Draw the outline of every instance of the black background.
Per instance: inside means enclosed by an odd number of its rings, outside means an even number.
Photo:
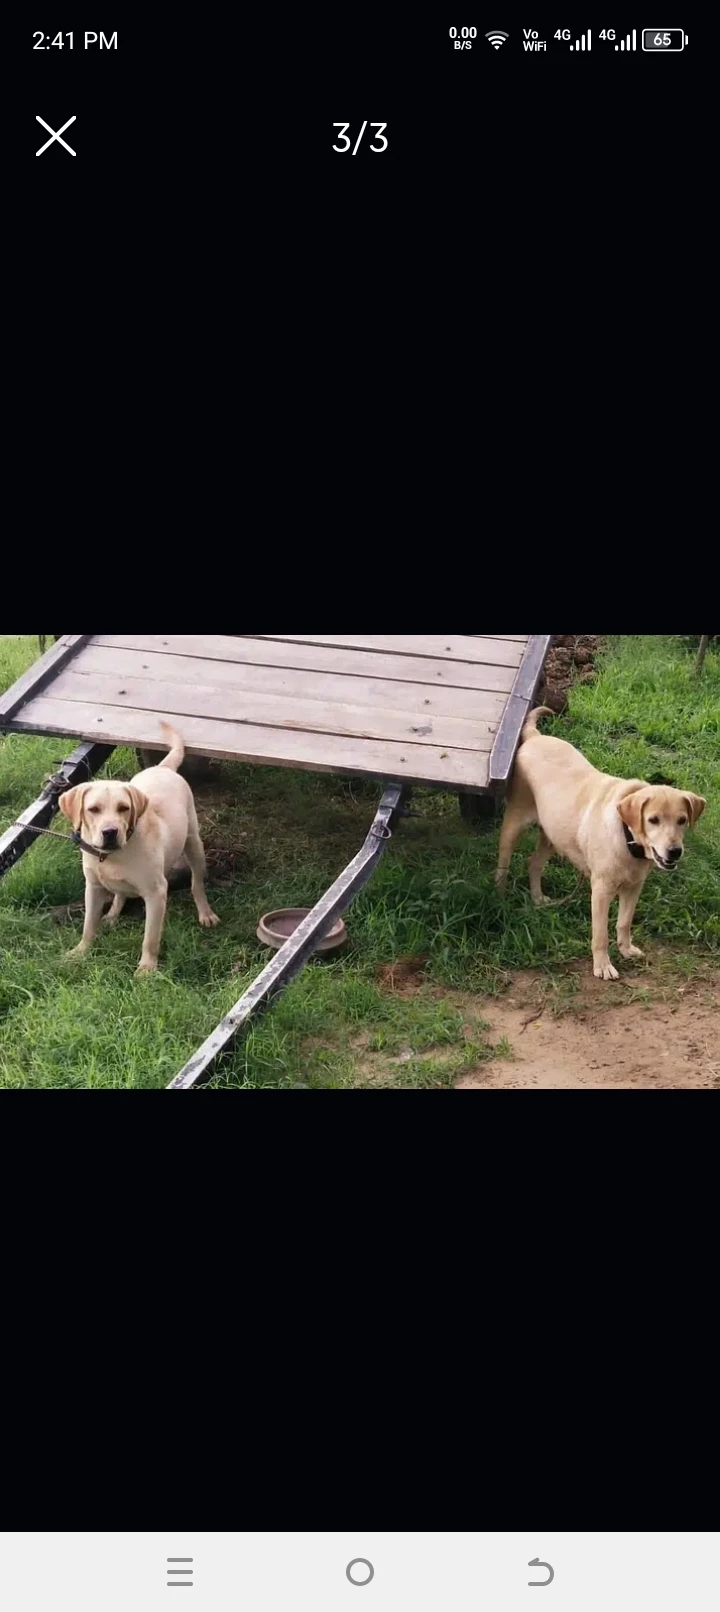
[[[679,56],[616,52],[598,33],[613,25],[619,38],[649,18],[574,12],[573,32],[593,28],[593,50],[575,53],[552,37],[568,15],[511,17],[495,6],[482,17],[454,6],[435,19],[394,14],[389,23],[376,6],[334,26],[324,71],[331,116],[322,130],[337,281],[331,281],[334,322],[351,335],[339,348],[334,384],[343,388],[353,336],[358,373],[369,379],[397,433],[417,409],[425,453],[406,461],[408,478],[445,468],[443,488],[451,526],[468,494],[480,525],[495,535],[536,534],[589,528],[605,495],[613,503],[611,554],[648,516],[647,486],[633,480],[642,444],[654,453],[664,515],[694,525],[698,519],[696,444],[685,437],[693,386],[686,362],[696,341],[697,282],[707,260],[693,246],[707,216],[701,189],[709,183],[709,102],[704,85],[710,33],[683,17],[690,44]],[[365,118],[387,122],[388,153],[354,157],[333,152],[334,120],[348,121],[356,133]],[[471,53],[450,48],[449,26],[479,28]],[[534,27],[549,44],[546,55],[522,51],[522,26]],[[683,441],[687,473],[682,482],[667,475],[668,455]],[[667,324],[667,310],[678,297],[690,310],[685,328]],[[496,52],[483,36],[493,26],[506,28],[510,39]],[[384,334],[369,363],[369,339]],[[438,449],[450,419],[453,441]],[[349,322],[348,275],[355,281]]]
[[[162,96],[162,77],[159,73],[158,32],[152,25],[124,24],[121,15],[112,26],[68,16],[62,26],[64,48],[34,49],[33,29],[28,29],[26,74],[30,79],[34,147],[27,157],[35,163],[35,191],[49,207],[55,198],[66,207],[75,191],[87,204],[93,197],[98,210],[123,181],[143,185],[152,166],[157,115]],[[78,155],[72,159],[56,141],[39,159],[34,154],[49,136],[34,119],[38,113],[56,130],[73,114],[77,120],[64,137]],[[84,50],[85,31],[111,36],[117,31],[117,49],[99,49],[99,42]],[[46,29],[42,46],[48,46],[60,29]],[[70,50],[66,35],[74,32],[74,49]],[[148,93],[155,79],[154,93]]]
[[[45,1305],[34,1336],[12,1291],[15,1442],[8,1443],[6,1527],[159,1527],[318,1526],[371,1518],[371,1526],[521,1527],[539,1515],[562,1527],[712,1526],[701,1444],[713,1445],[706,1375],[693,1369],[713,1328],[692,1313],[708,1291],[707,1272],[692,1266],[711,1212],[682,1173],[688,1157],[701,1184],[713,1175],[674,1107],[672,1139],[643,1107],[642,1123],[540,1121],[496,1108],[486,1126],[424,1125],[323,1127],[314,1112],[301,1137],[302,1182],[294,1182],[298,1123],[280,1150],[278,1113],[244,1127],[194,1124],[192,1170],[165,1182],[161,1161],[187,1155],[187,1129],[118,1113],[100,1135],[85,1113],[43,1153],[34,1109],[24,1150],[13,1114],[17,1184],[8,1175],[8,1250]],[[372,8],[297,23],[291,44],[278,38],[276,98],[247,102],[242,121],[282,230],[286,353],[266,347],[274,404],[292,366],[296,330],[310,326],[313,352],[338,354],[325,390],[351,460],[329,539],[325,508],[292,566],[272,565],[273,604],[307,590],[306,608],[336,609],[343,564],[372,573],[350,607],[413,619],[475,593],[475,609],[516,587],[539,615],[579,608],[627,631],[675,623],[680,590],[708,588],[704,563],[665,586],[648,543],[646,480],[639,535],[611,475],[637,448],[638,420],[653,389],[631,341],[622,348],[617,395],[638,391],[627,447],[592,354],[617,306],[646,320],[653,288],[683,303],[670,243],[683,234],[699,146],[686,112],[699,49],[695,33],[681,58],[523,58],[513,20],[494,7],[483,20],[452,7],[436,25]],[[155,336],[189,236],[214,274],[233,254],[205,200],[213,169],[198,162],[197,135],[212,143],[208,99],[223,72],[223,31],[200,18],[184,60],[173,55],[171,30],[155,22],[89,18],[90,29],[119,27],[119,57],[76,60],[78,106],[65,104],[68,51],[26,55],[33,86],[58,96],[31,107],[56,127],[75,111],[75,160],[55,150],[34,161],[34,259],[54,314],[30,358],[44,398],[62,395],[91,342],[98,364],[79,375],[74,440],[53,483],[53,530],[66,540],[63,572],[36,562],[36,592],[65,593],[67,608],[97,608],[96,527],[76,515],[91,472],[88,436],[97,419],[103,488],[86,502],[103,527],[126,483],[137,496],[121,559],[132,609],[190,610],[189,593],[270,592],[265,549],[252,571],[257,523],[232,503],[227,523],[244,528],[235,577],[212,518],[202,526],[201,570],[188,575],[137,488],[138,404],[157,394],[156,417],[167,407]],[[389,153],[364,160],[333,154],[331,121],[388,121]],[[290,400],[287,420],[311,421],[321,480],[333,466],[333,444],[302,353],[300,405]],[[207,317],[209,283],[183,286],[185,315],[170,332],[177,353]],[[129,285],[144,307],[129,399],[122,326]],[[409,393],[420,397],[427,426],[416,453],[398,461]],[[568,493],[568,417],[581,417],[588,475]],[[179,1290],[204,1274],[183,1317],[203,1334],[181,1338],[159,1269]],[[416,520],[433,451],[444,496],[440,519]],[[442,439],[450,401],[467,420],[468,454],[454,461]],[[191,450],[181,437],[181,454],[161,467],[173,517]],[[282,177],[303,172],[298,232],[288,230]],[[533,474],[523,460],[542,420],[553,423],[551,451]],[[370,1262],[372,1302],[360,1311],[345,1276]],[[373,391],[364,440],[351,411],[364,400],[361,343]],[[450,52],[447,27],[478,26],[473,53]],[[688,393],[667,388],[665,451]],[[221,101],[230,126],[247,92],[247,56],[240,81]],[[374,518],[356,535],[357,488],[370,482]],[[206,412],[209,389],[183,377],[188,413]],[[308,262],[318,300],[297,298],[297,260]],[[45,1257],[61,1280],[50,1334]],[[385,497],[377,461],[384,448],[395,477],[394,498]],[[294,476],[282,422],[274,470]],[[404,315],[417,374],[393,342]],[[497,24],[512,36],[497,53],[479,36]],[[376,1250],[391,1265],[392,1294],[380,1291]],[[181,1203],[182,1232],[167,1235],[167,1205]],[[398,1269],[416,1281],[417,1308],[398,1289]],[[69,313],[57,280],[60,263],[77,298]],[[259,211],[243,197],[242,225],[256,233]],[[487,507],[494,488],[505,497],[501,523]],[[601,529],[595,511],[603,493],[614,519]],[[644,1316],[638,1269],[655,1291]],[[207,1249],[218,1239],[225,1265],[215,1273]],[[149,1249],[153,1276],[145,1297],[140,1273]],[[553,391],[563,364],[564,415]],[[33,1229],[43,1185],[51,1201]],[[407,1304],[402,1338],[392,1307]],[[381,335],[368,344],[363,314]],[[512,494],[527,489],[518,520]],[[673,356],[662,331],[658,360]],[[456,484],[471,507],[453,506]]]
[[[74,32],[74,48],[33,50],[32,28],[19,38],[25,57],[22,85],[33,92],[27,96],[28,161],[34,164],[32,196],[36,226],[85,246],[108,232],[111,239],[120,234],[126,247],[152,233],[156,214],[162,216],[183,191],[191,193],[201,173],[201,145],[213,155],[212,119],[208,117],[208,56],[212,31],[202,28],[191,39],[185,22],[156,12],[152,18],[126,21],[117,12],[111,21],[65,16],[62,33]],[[39,159],[35,154],[49,136],[35,120],[38,113],[56,130],[73,114],[77,119],[64,137],[78,154],[74,159],[55,141]],[[117,49],[84,48],[85,29],[109,37],[117,31]],[[59,31],[46,29],[45,46]],[[29,147],[29,123],[33,128],[33,148]],[[206,162],[206,183],[214,177]]]
[[[664,153],[665,136],[672,131],[682,140],[682,113],[691,96],[695,62],[703,50],[702,33],[686,23],[690,44],[672,60],[641,52],[637,16],[638,50],[627,55],[598,37],[608,18],[586,13],[572,25],[573,42],[589,26],[593,32],[593,50],[577,53],[552,36],[569,18],[556,15],[547,21],[531,11],[517,23],[497,6],[484,19],[466,8],[444,8],[442,18],[398,16],[385,21],[380,8],[374,5],[349,21],[337,20],[329,35],[326,73],[333,120],[350,121],[353,143],[364,118],[387,121],[388,152],[379,156],[369,154],[368,130],[356,158],[335,153],[328,138],[327,155],[335,168],[348,161],[364,169],[402,165],[406,177],[448,183],[471,170],[484,202],[507,181],[507,166],[525,160],[529,175],[556,132],[563,138],[563,168],[579,167],[584,154],[609,161],[623,154],[636,173],[636,153],[627,142],[644,131],[651,137],[656,158]],[[448,28],[464,25],[478,28],[470,51],[454,51]],[[544,54],[523,50],[523,26],[535,28],[548,45]],[[509,37],[497,51],[484,36],[499,14]],[[616,44],[634,25],[615,21]]]
[[[63,34],[74,31],[74,48],[33,50],[33,27],[17,31],[18,73],[11,87],[20,135],[27,138],[27,169],[23,163],[23,258],[25,305],[32,318],[30,372],[44,376],[44,391],[52,391],[62,378],[63,396],[72,400],[51,440],[43,440],[43,465],[70,452],[75,465],[82,447],[89,477],[106,457],[116,464],[131,432],[141,437],[148,457],[153,440],[147,426],[138,434],[138,419],[146,409],[151,429],[162,413],[156,399],[171,370],[168,353],[181,365],[186,321],[203,304],[191,279],[194,252],[212,253],[210,218],[223,140],[214,138],[213,105],[227,96],[212,96],[209,63],[218,66],[218,34],[209,24],[192,32],[186,21],[156,10],[150,15],[63,16]],[[35,120],[38,113],[56,130],[73,114],[77,118],[64,137],[78,154],[74,159],[55,141],[39,159],[35,154],[49,136]],[[84,49],[84,31],[118,35],[118,50]],[[59,32],[46,16],[45,36]],[[184,393],[174,381],[174,396],[181,401]],[[43,29],[43,17],[35,14],[35,29]],[[120,484],[112,477],[113,500]]]

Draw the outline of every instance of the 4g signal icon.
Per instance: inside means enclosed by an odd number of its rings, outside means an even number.
[[[499,49],[509,36],[507,33],[501,30],[491,30],[485,35],[494,48]]]

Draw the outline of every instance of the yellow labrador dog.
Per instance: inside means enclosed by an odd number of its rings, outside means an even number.
[[[191,787],[177,774],[185,755],[183,739],[166,723],[160,725],[171,751],[157,767],[142,772],[129,784],[105,782],[82,784],[60,797],[60,809],[71,822],[82,850],[86,885],[86,908],[83,940],[69,956],[85,956],[99,933],[107,892],[115,898],[104,924],[114,926],[129,897],[141,897],[146,903],[146,926],[143,950],[138,975],[156,970],[165,921],[170,870],[184,857],[192,872],[192,889],[201,925],[211,928],[221,921],[210,909],[205,888],[206,864]]]
[[[497,884],[504,888],[513,852],[523,831],[534,822],[540,824],[540,843],[530,862],[531,892],[536,905],[550,904],[542,891],[542,872],[554,852],[569,859],[592,883],[593,952],[595,977],[610,982],[620,977],[609,956],[609,914],[612,901],[619,896],[618,945],[623,958],[641,957],[643,953],[632,942],[632,925],[640,894],[652,866],[671,872],[683,856],[685,831],[696,823],[707,805],[704,797],[669,787],[656,787],[639,780],[622,780],[597,771],[570,743],[537,733],[538,718],[555,714],[546,707],[534,711],[525,726],[501,836]]]

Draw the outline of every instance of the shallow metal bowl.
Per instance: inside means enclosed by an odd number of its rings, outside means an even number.
[[[259,938],[265,945],[279,950],[293,934],[312,909],[282,909],[265,915],[261,920],[257,932]],[[347,940],[347,927],[341,918],[326,936],[314,949],[318,952],[329,952],[341,948]]]

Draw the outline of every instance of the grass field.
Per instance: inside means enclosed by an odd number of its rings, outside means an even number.
[[[127,917],[81,966],[66,963],[65,954],[79,937],[81,914],[62,911],[83,897],[81,861],[73,847],[44,838],[0,884],[0,1084],[6,1088],[163,1088],[268,959],[254,936],[259,915],[273,907],[312,904],[359,847],[374,812],[378,787],[308,774],[223,764],[214,782],[196,791],[211,866],[210,895],[224,926],[211,934],[198,929],[189,892],[172,896],[161,973],[137,982],[142,917]],[[413,806],[421,815],[403,824],[379,871],[350,912],[350,946],[340,961],[313,963],[227,1064],[215,1085],[232,1088],[435,1088],[452,1086],[463,1072],[506,1049],[486,1045],[482,1000],[504,988],[511,970],[534,968],[558,978],[580,958],[589,965],[588,893],[571,868],[554,862],[546,874],[549,893],[567,899],[562,907],[537,912],[530,903],[524,857],[518,856],[506,900],[498,899],[493,881],[497,836],[468,832],[451,797],[419,792]],[[595,764],[618,775],[661,777],[706,795],[710,803],[677,876],[649,879],[638,915],[637,933],[651,965],[621,965],[635,983],[651,977],[653,957],[671,951],[673,967],[687,975],[720,953],[720,659],[711,651],[701,682],[693,676],[693,656],[681,638],[645,636],[612,639],[595,683],[576,687],[569,715],[555,729],[580,746]],[[9,735],[0,739],[0,832],[35,797],[45,775],[72,746]],[[37,654],[32,637],[0,637],[0,689],[6,687]],[[428,958],[423,981],[403,991],[382,975],[383,966],[421,954]],[[127,778],[138,768],[133,752],[117,751],[107,770]]]

